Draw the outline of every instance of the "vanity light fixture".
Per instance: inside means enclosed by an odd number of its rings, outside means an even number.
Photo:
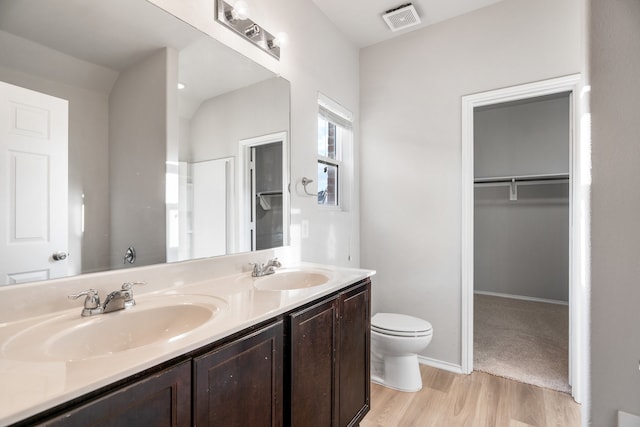
[[[233,30],[242,37],[268,53],[277,59],[280,59],[280,49],[285,43],[287,38],[286,33],[279,33],[275,36],[250,19],[247,15],[249,9],[247,3],[243,0],[238,0],[232,5],[223,0],[217,0],[216,15],[216,20],[227,27]]]
[[[256,24],[254,24],[244,29],[244,34],[247,38],[252,39],[255,37],[259,36],[261,32],[261,28]]]
[[[274,46],[281,47],[281,48],[287,45],[288,43],[288,34],[285,32],[278,32],[275,38],[270,40],[268,40],[268,45],[270,49]]]
[[[238,20],[246,20],[248,17],[249,7],[245,0],[237,0],[233,6],[231,13],[232,18]]]

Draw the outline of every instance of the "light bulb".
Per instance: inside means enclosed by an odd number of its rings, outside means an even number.
[[[285,32],[278,32],[274,40],[274,43],[276,46],[283,47],[287,45],[289,41],[289,37],[287,33]]]
[[[236,1],[233,7],[232,15],[234,19],[243,20],[247,19],[248,15],[249,7],[247,3],[243,0],[239,0],[237,1]]]

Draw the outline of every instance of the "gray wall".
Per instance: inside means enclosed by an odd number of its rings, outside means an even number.
[[[580,0],[541,1],[507,0],[466,15],[361,50],[361,224],[361,247],[362,265],[376,269],[378,273],[372,299],[374,311],[391,311],[414,315],[431,321],[434,328],[433,340],[422,355],[457,366],[461,365],[461,243],[461,96],[578,72],[581,68],[581,39]]]
[[[553,185],[522,186],[518,187],[518,201],[509,201],[509,187],[487,187],[475,189],[474,233],[474,290],[568,302],[569,291],[569,184],[555,184]]]
[[[109,133],[111,230],[110,247],[111,268],[120,268],[130,266],[122,264],[124,253],[130,245],[135,247],[138,259],[133,266],[161,263],[166,261],[165,214],[165,185],[167,142],[167,103],[169,86],[167,77],[170,49],[163,49],[149,56],[121,73],[112,90],[109,101],[110,120]]]
[[[640,73],[640,2],[636,0],[599,1],[589,0],[591,11],[589,25],[592,138],[591,274],[591,425],[598,427],[616,426],[615,411],[619,409],[640,415],[640,373],[638,369],[640,354],[640,228],[639,224],[640,200],[640,136],[640,92],[638,84]]]
[[[100,271],[108,268],[109,205],[108,148],[108,92],[117,76],[117,72],[69,56],[10,34],[0,31],[0,42],[2,53],[0,57],[0,80],[64,99],[69,100],[69,247],[65,249],[70,253],[69,262],[71,275],[83,272]],[[85,204],[85,231],[81,232],[81,204]]]
[[[475,187],[474,234],[474,290],[568,302],[569,291],[569,184],[518,186],[518,200],[509,201],[509,187]],[[474,113],[474,172],[476,177],[486,177],[569,173],[570,107],[568,93],[524,102],[520,101],[477,109]]]
[[[569,173],[570,106],[568,93],[560,96],[545,97],[525,102],[507,103],[489,107],[481,107],[474,112],[474,177],[480,177]]]

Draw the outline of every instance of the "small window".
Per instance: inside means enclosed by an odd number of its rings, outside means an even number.
[[[343,151],[351,139],[352,125],[351,113],[327,98],[321,95],[319,99],[318,132],[318,148],[317,175],[318,189],[317,200],[319,205],[339,207],[343,204],[341,192],[343,177]]]

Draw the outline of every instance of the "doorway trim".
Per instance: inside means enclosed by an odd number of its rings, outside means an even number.
[[[473,341],[474,253],[474,109],[478,107],[566,92],[570,93],[571,122],[570,143],[570,202],[569,307],[569,382],[572,386],[572,395],[579,404],[585,394],[587,363],[586,357],[588,325],[586,307],[586,291],[581,284],[585,282],[586,257],[585,242],[587,238],[583,233],[587,207],[582,205],[583,191],[580,181],[590,172],[581,164],[589,164],[581,158],[582,142],[580,133],[581,115],[580,101],[581,77],[579,73],[562,77],[469,95],[462,97],[462,169],[461,185],[462,189],[461,266],[461,322],[462,326],[461,347],[462,372],[468,374],[473,371]]]
[[[289,241],[290,208],[289,182],[289,149],[287,131],[283,131],[265,135],[239,140],[239,147],[238,188],[239,194],[237,198],[238,202],[238,209],[240,221],[239,234],[239,251],[244,252],[251,251],[251,204],[245,196],[251,193],[251,184],[248,174],[248,168],[251,148],[257,146],[278,142],[282,142],[282,154],[283,202],[283,241],[286,246]]]

